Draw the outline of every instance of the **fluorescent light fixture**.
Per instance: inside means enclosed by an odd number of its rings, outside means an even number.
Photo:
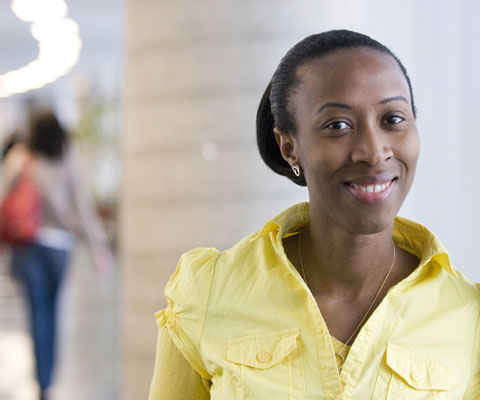
[[[12,0],[11,7],[16,16],[20,19],[27,22],[33,22],[48,19],[58,19],[66,16],[67,12],[67,4],[62,0]]]
[[[31,27],[32,36],[38,41],[39,51],[37,59],[16,70],[0,75],[0,98],[37,89],[56,80],[70,71],[73,66],[78,62],[82,44],[77,23],[71,19],[65,17],[67,13],[67,6],[63,0],[13,0],[11,6],[17,17],[25,21],[32,22]]]

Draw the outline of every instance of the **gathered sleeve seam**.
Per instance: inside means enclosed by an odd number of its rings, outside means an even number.
[[[172,304],[170,298],[166,308],[157,312],[156,315],[158,326],[162,329],[166,329],[173,342],[187,361],[200,375],[200,376],[210,382],[211,376],[206,369],[203,363],[200,350],[205,323],[208,304],[209,303],[210,293],[215,272],[216,261],[218,257],[219,251],[215,249],[215,254],[211,254],[211,258],[209,262],[212,266],[213,270],[212,270],[209,284],[208,291],[205,297],[205,304],[201,316],[201,322],[200,333],[198,337],[198,348],[196,348],[195,344],[183,330],[180,324],[177,324],[177,318],[176,313],[172,308]],[[213,249],[207,249],[208,252],[213,251]],[[186,344],[182,342],[186,340]]]

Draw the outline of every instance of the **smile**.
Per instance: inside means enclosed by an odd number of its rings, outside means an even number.
[[[371,204],[376,204],[381,203],[387,200],[393,192],[398,178],[394,178],[389,180],[380,181],[373,183],[368,182],[362,183],[347,183],[346,187],[353,197],[358,200],[364,203]]]
[[[379,193],[384,191],[389,188],[392,184],[393,180],[386,183],[380,184],[363,185],[351,184],[351,187],[355,189],[361,190],[362,192],[369,193]]]

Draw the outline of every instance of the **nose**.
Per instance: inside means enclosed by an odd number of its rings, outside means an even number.
[[[393,133],[385,132],[380,128],[370,124],[356,131],[354,144],[351,155],[352,161],[356,163],[364,162],[372,166],[375,166],[393,157],[393,153],[388,135]]]

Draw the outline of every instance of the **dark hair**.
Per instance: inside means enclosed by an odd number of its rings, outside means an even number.
[[[56,159],[61,158],[68,143],[68,137],[67,133],[61,125],[55,115],[50,111],[45,111],[33,116],[30,127],[29,147],[34,152],[51,159]]]
[[[289,102],[293,90],[299,83],[297,72],[299,67],[314,59],[328,54],[340,49],[347,49],[361,47],[370,48],[391,56],[398,64],[408,84],[413,115],[416,116],[411,82],[405,68],[399,59],[394,55],[392,51],[382,44],[366,35],[347,30],[333,30],[313,35],[307,37],[292,47],[282,59],[275,72],[263,95],[258,108],[256,122],[257,142],[261,157],[270,168],[279,174],[287,177],[299,185],[305,186],[306,182],[303,174],[299,177],[295,176],[290,166],[283,158],[274,136],[273,130],[275,126],[285,132],[295,133],[295,120],[289,109]]]

